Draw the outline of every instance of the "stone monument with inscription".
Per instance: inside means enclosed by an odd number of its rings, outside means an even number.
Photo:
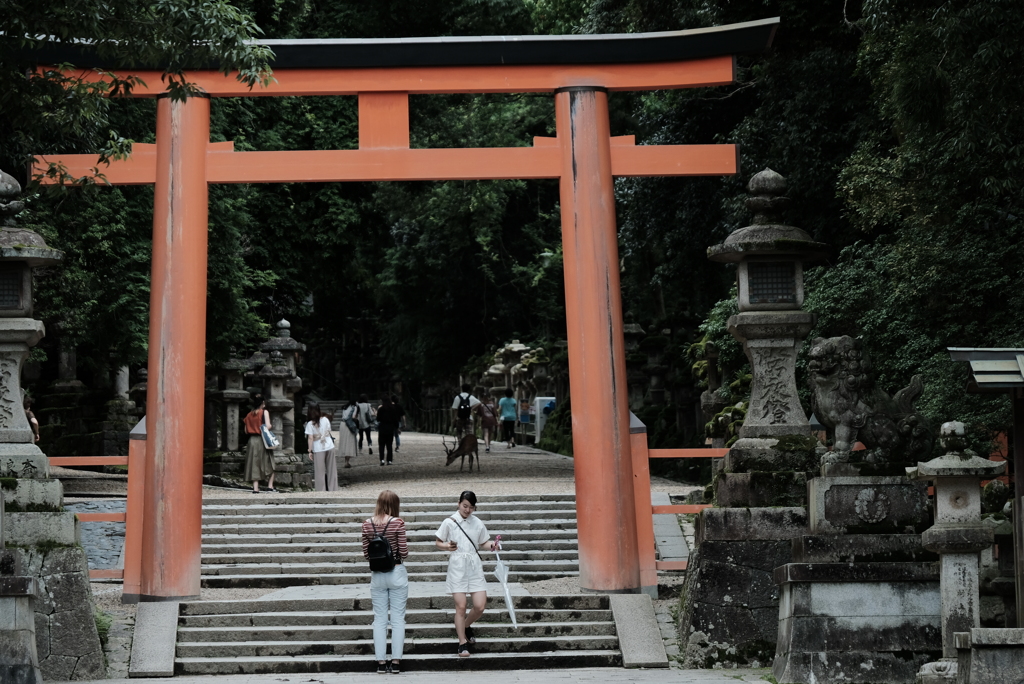
[[[679,621],[685,666],[710,667],[723,662],[744,665],[766,665],[774,657],[778,626],[778,590],[773,580],[774,569],[791,561],[790,539],[807,533],[807,481],[816,474],[820,453],[798,395],[795,372],[798,351],[814,324],[815,315],[804,310],[803,264],[828,255],[829,247],[812,239],[804,230],[782,223],[781,214],[788,204],[785,178],[768,168],[750,179],[746,204],[753,214],[753,223],[732,233],[724,242],[707,250],[710,260],[737,265],[739,313],[727,320],[728,330],[742,345],[752,370],[751,398],[738,439],[717,466],[712,488],[715,507],[702,511],[697,522],[696,548],[690,560],[685,599]]]

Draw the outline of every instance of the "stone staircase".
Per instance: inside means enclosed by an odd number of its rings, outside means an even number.
[[[361,550],[361,524],[373,511],[373,502],[363,499],[262,497],[242,506],[238,499],[204,500],[202,570],[202,587],[282,587],[312,585],[369,583],[370,574]],[[501,556],[509,568],[511,582],[527,582],[579,574],[574,499],[570,497],[544,496],[511,496],[489,503],[476,513],[493,536],[501,533],[504,550]],[[434,547],[434,535],[442,520],[454,511],[450,497],[416,497],[403,500],[402,518],[406,521],[410,552],[406,565],[411,581],[444,581],[447,555]]]
[[[369,671],[373,668],[372,609],[369,599],[317,599],[204,602],[182,604],[179,616],[175,674],[234,674]],[[408,671],[467,669],[477,670],[617,666],[622,662],[608,595],[567,596],[519,596],[515,600],[519,630],[512,628],[502,597],[489,597],[489,606],[482,619],[476,623],[477,643],[472,658],[457,657],[451,596],[409,598],[403,668]]]
[[[339,587],[320,597],[219,601],[185,602],[179,608],[175,669],[178,674],[274,673],[369,671],[373,668],[372,608],[368,595],[331,596]],[[312,585],[369,585],[369,571],[361,551],[360,525],[373,510],[372,499],[261,497],[257,500],[211,499],[204,500],[202,574],[203,587],[300,587]],[[502,596],[490,592],[488,609],[476,627],[478,642],[472,658],[456,657],[452,599],[439,586],[433,592],[409,591],[404,665],[408,670],[503,669],[618,666],[622,659],[608,595],[514,596],[519,630],[513,628]],[[575,503],[572,496],[509,496],[487,502],[477,513],[493,536],[500,533],[512,583],[578,575]],[[434,531],[453,508],[450,497],[411,497],[402,501],[402,516],[407,525],[410,553],[407,566],[411,583],[444,582],[447,555],[434,548]]]

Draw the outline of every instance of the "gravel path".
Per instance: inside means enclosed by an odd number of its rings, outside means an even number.
[[[481,498],[513,494],[573,494],[575,490],[572,458],[530,447],[507,448],[503,443],[495,443],[488,454],[480,443],[481,473],[477,470],[460,472],[458,461],[447,467],[441,435],[406,432],[402,434],[402,446],[394,456],[394,466],[379,466],[379,450],[375,441],[373,455],[368,454],[366,446],[352,462],[352,468],[344,469],[339,462],[339,497],[375,497],[384,489],[392,489],[402,496],[457,496],[462,490],[471,489]],[[652,491],[681,495],[698,488],[659,478],[652,478]],[[248,490],[204,487],[204,497],[221,497],[255,498]],[[293,497],[332,495],[325,492],[294,492],[286,496]]]

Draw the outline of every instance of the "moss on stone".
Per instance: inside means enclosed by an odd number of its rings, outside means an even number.
[[[13,490],[17,488],[17,478],[9,477],[0,478],[0,489]]]
[[[113,623],[113,616],[99,609],[94,609],[94,618],[101,645],[104,651],[106,650],[109,636],[109,631]]]
[[[49,504],[37,503],[30,503],[22,505],[15,501],[12,501],[5,504],[5,511],[9,513],[21,512],[52,513],[58,513],[63,511],[62,507]]]
[[[772,447],[773,450],[781,452],[809,452],[814,453],[818,445],[817,439],[811,436],[803,435],[785,435],[778,438],[777,444]]]

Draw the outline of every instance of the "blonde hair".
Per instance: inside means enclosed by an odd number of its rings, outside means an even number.
[[[400,505],[400,498],[396,493],[390,490],[384,490],[379,494],[376,504],[375,517],[382,518],[386,516],[399,517]]]

